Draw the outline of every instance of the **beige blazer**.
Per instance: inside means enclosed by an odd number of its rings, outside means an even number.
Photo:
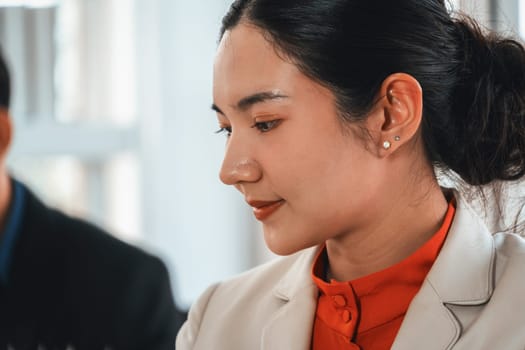
[[[409,308],[392,348],[398,350],[442,350],[446,349],[465,350],[525,350],[525,239],[514,234],[504,233],[490,234],[482,222],[465,202],[459,199],[454,220],[441,252]],[[209,287],[192,307],[187,321],[179,333],[176,344],[176,350],[309,350],[318,292],[310,277],[310,270],[317,248],[311,248],[256,268],[230,280]]]

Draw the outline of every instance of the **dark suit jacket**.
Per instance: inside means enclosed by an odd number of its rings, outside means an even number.
[[[166,268],[159,259],[120,241],[99,229],[83,221],[71,218],[42,204],[34,195],[26,191],[22,225],[14,249],[8,286],[0,286],[0,350],[11,346],[14,350],[33,349],[66,349],[70,350],[97,349],[129,350],[138,349],[174,349],[174,339],[183,317],[175,308]]]

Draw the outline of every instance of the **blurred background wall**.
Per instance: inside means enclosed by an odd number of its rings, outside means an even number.
[[[122,239],[138,245],[162,258],[170,269],[176,300],[183,307],[188,307],[207,285],[272,258],[264,246],[259,227],[237,193],[219,182],[218,175],[225,138],[214,134],[218,124],[210,108],[212,67],[221,17],[226,11],[231,0],[0,0],[0,42],[13,74],[13,116],[15,120],[15,140],[9,161],[11,172],[24,181],[49,203],[73,215],[84,217],[106,228]],[[488,27],[525,35],[525,0],[459,0],[450,2],[450,6],[474,14]]]

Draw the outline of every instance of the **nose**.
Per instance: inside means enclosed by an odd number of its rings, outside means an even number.
[[[227,185],[235,185],[247,182],[258,182],[262,176],[262,170],[259,163],[251,156],[248,147],[242,147],[242,145],[234,143],[233,136],[227,146],[225,155],[220,172],[220,180]]]

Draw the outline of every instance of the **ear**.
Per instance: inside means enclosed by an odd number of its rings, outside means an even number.
[[[4,161],[7,155],[8,150],[12,140],[12,122],[11,117],[7,109],[0,107],[0,163]]]
[[[410,75],[403,73],[396,73],[387,77],[382,84],[378,96],[378,102],[370,115],[365,122],[372,138],[373,146],[380,157],[385,157],[396,152],[401,146],[411,141],[417,133],[422,121],[423,97],[422,89],[418,81]]]

